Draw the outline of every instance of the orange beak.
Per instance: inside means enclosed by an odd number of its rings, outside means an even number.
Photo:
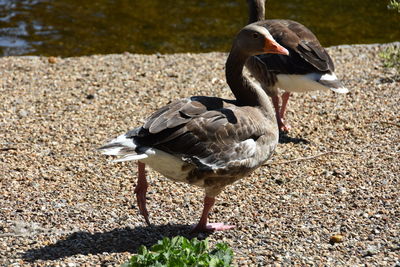
[[[265,40],[264,51],[266,53],[276,54],[289,55],[289,54],[288,50],[276,42],[276,41],[269,39],[266,38]]]

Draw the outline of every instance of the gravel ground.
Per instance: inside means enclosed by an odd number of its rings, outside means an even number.
[[[133,192],[136,180],[136,164],[132,162],[113,164],[105,157],[98,154],[95,149],[111,138],[141,124],[150,113],[174,99],[195,95],[232,97],[224,78],[225,53],[149,55],[125,54],[71,58],[17,57],[0,57],[0,182],[0,266],[113,266],[123,262],[143,244],[151,245],[164,236],[184,235],[190,237],[189,225],[197,222],[202,206],[203,191],[194,187],[173,183],[153,171],[149,171],[150,187],[148,206],[153,227],[147,227],[138,212]],[[337,72],[351,92],[346,95],[323,92],[312,95],[294,95],[289,104],[288,118],[293,128],[288,136],[283,136],[275,154],[268,163],[248,177],[227,188],[219,197],[209,221],[222,221],[238,225],[236,229],[209,235],[211,243],[225,241],[233,248],[238,266],[294,265],[359,266],[400,266],[400,188],[399,183],[400,119],[399,74],[393,69],[384,69],[378,54],[384,48],[398,44],[347,46],[328,48],[337,66]]]

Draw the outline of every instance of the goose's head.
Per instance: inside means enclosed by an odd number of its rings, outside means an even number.
[[[276,54],[289,55],[289,51],[276,42],[272,36],[266,28],[254,24],[250,24],[243,28],[237,35],[235,40],[235,44],[240,50],[242,52],[250,56],[269,53]]]

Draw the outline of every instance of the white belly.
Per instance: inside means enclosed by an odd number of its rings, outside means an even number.
[[[179,158],[165,152],[155,149],[151,149],[151,151],[145,151],[149,156],[146,158],[139,160],[148,165],[155,170],[171,180],[183,182],[187,182],[187,177],[192,168],[188,167],[186,162],[185,162]]]
[[[329,88],[324,86],[313,79],[318,78],[313,76],[317,75],[318,74],[312,75],[309,74],[305,75],[297,75],[289,74],[291,75],[285,74],[278,74],[277,76],[277,80],[278,80],[275,86],[285,91],[291,92],[295,92],[300,93],[321,90],[329,90]]]

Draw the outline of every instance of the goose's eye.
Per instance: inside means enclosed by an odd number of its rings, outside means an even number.
[[[259,36],[259,34],[257,33],[253,33],[252,37],[255,39],[257,39]]]

